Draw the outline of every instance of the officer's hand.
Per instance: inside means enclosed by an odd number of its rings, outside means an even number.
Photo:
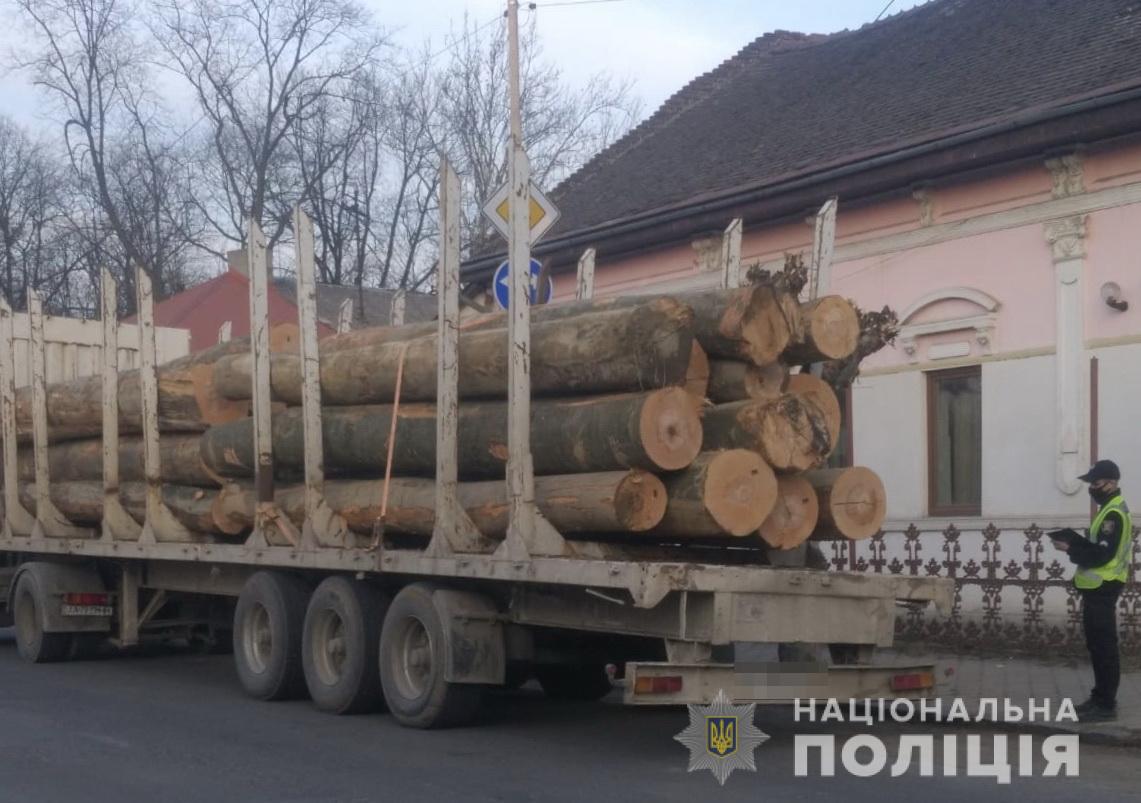
[[[1068,542],[1051,539],[1055,548],[1068,553],[1069,546]]]

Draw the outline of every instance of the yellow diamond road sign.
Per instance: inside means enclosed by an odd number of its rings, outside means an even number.
[[[530,243],[536,242],[552,227],[559,217],[559,211],[534,183],[530,183],[529,221]],[[506,182],[490,198],[483,207],[483,212],[505,238],[510,239],[509,218],[509,203],[510,187]]]

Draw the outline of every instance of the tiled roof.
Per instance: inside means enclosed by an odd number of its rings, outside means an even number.
[[[645,121],[550,192],[563,216],[548,239],[749,188],[771,185],[799,176],[992,124],[1033,109],[1047,109],[1141,83],[1141,0],[936,0],[857,30],[825,35],[776,32],[760,37],[713,71],[693,80]]]
[[[230,321],[232,338],[249,336],[249,279],[237,270],[227,270],[222,274],[155,304],[154,313],[156,326],[189,329],[191,351],[200,351],[218,343],[219,331],[225,322]],[[298,319],[296,306],[272,285],[268,289],[268,310],[271,325],[286,323],[296,324]],[[326,328],[322,334],[333,330]]]

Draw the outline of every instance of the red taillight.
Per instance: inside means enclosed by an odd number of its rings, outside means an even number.
[[[108,593],[82,592],[64,593],[62,601],[66,604],[80,606],[104,606],[108,605],[109,597]]]
[[[892,676],[890,680],[890,686],[891,690],[896,692],[930,688],[934,686],[934,677],[932,673],[928,672],[913,673],[901,674]]]
[[[667,694],[678,693],[682,692],[683,680],[681,676],[640,676],[635,680],[635,694]]]

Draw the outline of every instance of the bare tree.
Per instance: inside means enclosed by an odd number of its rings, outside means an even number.
[[[153,120],[158,109],[149,99],[141,47],[134,28],[139,11],[127,0],[16,0],[26,17],[32,22],[40,47],[20,64],[32,71],[35,81],[59,107],[64,118],[63,136],[78,188],[89,194],[98,211],[72,234],[87,234],[87,245],[96,264],[109,266],[120,274],[125,310],[134,309],[133,276],[127,266],[132,262],[143,266],[150,272],[160,294],[180,285],[181,257],[191,236],[177,215],[162,207],[170,200],[170,148],[155,141],[162,128]],[[114,235],[113,241],[102,234],[104,226]]]
[[[429,277],[427,246],[434,236],[438,155],[436,138],[438,87],[427,51],[357,75],[350,96],[332,98],[323,104],[323,111],[298,127],[293,139],[303,182],[310,192],[303,201],[313,218],[318,237],[316,260],[322,281],[337,284],[371,285],[416,289]]]
[[[452,56],[442,74],[442,124],[448,133],[447,151],[471,191],[464,206],[467,245],[481,242],[490,231],[478,212],[481,203],[507,179],[509,129],[506,27],[501,24],[490,29],[476,28],[466,20],[462,32],[451,36]],[[525,144],[532,166],[532,177],[539,185],[549,187],[564,178],[624,133],[639,118],[640,110],[629,82],[619,82],[600,72],[579,90],[568,85],[555,65],[544,60],[533,17],[522,29],[520,46],[521,100]]]
[[[34,141],[23,130],[6,118],[0,118],[0,241],[3,263],[0,267],[0,280],[4,297],[14,307],[23,307],[29,287],[40,287],[44,279],[57,273],[54,255],[55,225],[62,216],[64,200],[63,182],[55,165],[51,163],[42,144]]]
[[[155,38],[168,54],[173,68],[186,78],[193,90],[201,112],[210,127],[211,166],[202,176],[208,187],[198,193],[198,202],[213,229],[227,239],[244,243],[246,218],[260,220],[271,243],[281,238],[287,228],[291,204],[307,194],[307,187],[295,184],[301,175],[291,166],[286,138],[297,123],[318,113],[330,93],[343,93],[343,85],[372,59],[382,43],[360,6],[348,0],[168,0],[154,29]]]

